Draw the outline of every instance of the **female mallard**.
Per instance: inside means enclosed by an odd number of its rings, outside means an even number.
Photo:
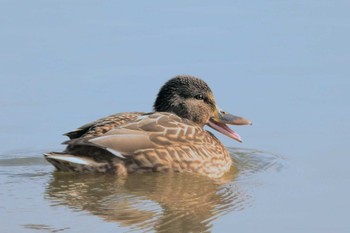
[[[225,124],[242,125],[252,124],[249,120],[232,115],[219,109],[216,105],[212,91],[204,81],[198,78],[190,76],[178,76],[169,80],[160,90],[154,105],[154,112],[150,113],[132,112],[115,114],[83,126],[66,134],[71,139],[63,143],[68,145],[64,152],[53,152],[45,154],[45,158],[59,170],[63,171],[86,172],[110,172],[119,175],[125,175],[129,173],[154,171],[165,172],[171,171],[176,172],[194,172],[214,178],[220,177],[231,168],[232,161],[229,153],[220,141],[211,133],[202,128],[206,125],[240,142],[241,137]]]

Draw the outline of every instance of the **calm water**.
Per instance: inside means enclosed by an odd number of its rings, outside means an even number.
[[[2,232],[15,232],[39,230],[43,232],[58,232],[63,231],[74,232],[91,231],[100,225],[106,232],[123,231],[190,232],[210,232],[216,220],[222,216],[242,211],[253,206],[254,199],[252,190],[257,188],[262,173],[271,174],[280,172],[283,167],[283,159],[278,156],[254,150],[231,148],[231,152],[236,161],[230,172],[221,179],[214,181],[203,177],[186,174],[133,174],[126,179],[117,179],[111,175],[86,175],[52,172],[52,168],[41,158],[35,155],[30,156],[18,154],[9,156],[0,160],[1,173],[2,200],[7,200],[0,205],[4,214],[2,220]]]
[[[116,1],[4,1],[0,2],[0,232],[208,232],[350,232],[349,142],[350,138],[350,67],[350,18],[348,1],[219,1],[140,2],[136,4]],[[233,127],[242,136],[244,143],[239,144],[221,135],[216,134],[224,144],[228,146],[237,164],[221,181],[213,181],[200,177],[183,174],[133,175],[126,180],[119,180],[108,175],[90,176],[57,173],[42,157],[42,152],[62,150],[63,133],[103,116],[123,111],[150,111],[157,91],[164,81],[178,74],[189,74],[201,77],[211,86],[219,105],[225,110],[251,119],[255,124],[250,127]]]

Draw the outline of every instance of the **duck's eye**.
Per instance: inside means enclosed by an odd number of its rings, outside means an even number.
[[[197,96],[196,94],[195,99],[200,100],[204,100],[204,96],[201,94],[198,95]]]

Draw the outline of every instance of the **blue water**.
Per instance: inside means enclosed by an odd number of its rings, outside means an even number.
[[[349,162],[350,116],[349,105],[350,69],[348,63],[350,59],[350,18],[348,1],[222,1],[132,2],[106,1],[4,1],[0,3],[0,232],[50,232],[59,230],[63,232],[94,232],[97,227],[105,232],[144,231],[157,231],[175,229],[180,231],[245,232],[349,232]],[[227,183],[215,187],[218,198],[243,193],[244,201],[239,201],[239,208],[215,204],[211,215],[203,217],[203,222],[170,212],[169,219],[182,219],[183,229],[169,221],[159,225],[155,224],[166,210],[154,196],[141,199],[133,188],[137,188],[137,182],[130,180],[128,191],[111,192],[89,204],[89,198],[82,198],[82,202],[67,203],[64,196],[76,192],[78,185],[93,185],[96,178],[81,180],[75,177],[57,176],[53,168],[41,158],[41,152],[64,149],[60,143],[65,140],[62,134],[88,122],[107,115],[123,111],[150,111],[157,91],[164,82],[177,74],[189,74],[201,77],[210,85],[221,108],[253,120],[252,127],[233,127],[243,138],[244,143],[240,144],[216,133],[223,143],[237,152],[243,148],[240,173]],[[116,218],[116,213],[126,206],[116,205],[111,212],[99,206],[108,203],[104,198],[120,194],[139,208],[149,209],[155,213],[133,224]],[[73,184],[71,189],[56,192],[51,190],[60,180]],[[158,182],[157,177],[143,182]],[[232,206],[237,206],[235,199],[223,199],[232,201]],[[250,167],[259,167],[252,173]],[[117,183],[118,190],[125,185]],[[146,227],[137,227],[140,222]],[[166,206],[173,206],[171,201]]]

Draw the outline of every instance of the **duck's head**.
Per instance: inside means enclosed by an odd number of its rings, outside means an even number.
[[[213,93],[207,84],[202,80],[193,76],[181,75],[182,76],[177,76],[171,79],[163,85],[159,92],[156,100],[154,104],[154,110],[158,112],[171,112],[176,114],[182,118],[188,119],[201,126],[207,125],[229,137],[241,142],[241,137],[235,132],[229,128],[226,124],[239,125],[251,125],[250,121],[241,117],[235,116],[220,109],[216,104]]]

